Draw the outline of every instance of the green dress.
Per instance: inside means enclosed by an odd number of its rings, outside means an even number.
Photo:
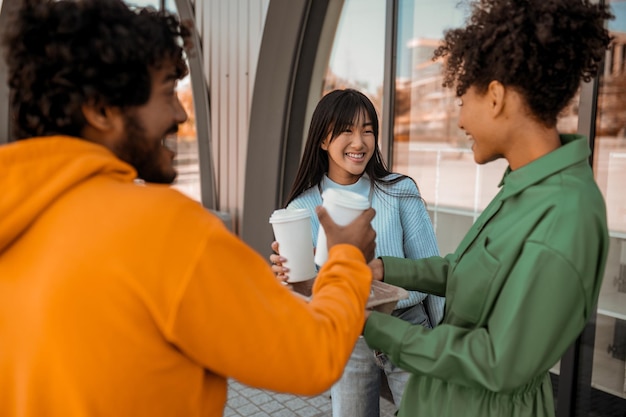
[[[416,260],[382,257],[386,282],[412,290],[427,292],[446,297],[445,315],[441,324],[431,330],[376,312],[372,312],[364,327],[364,336],[370,348],[386,353],[394,363],[412,373],[405,390],[398,415],[402,417],[517,416],[541,417],[554,415],[554,401],[548,372],[580,333],[595,308],[603,275],[609,243],[604,200],[596,184],[588,162],[589,148],[584,137],[577,135],[561,135],[562,147],[515,171],[507,170],[500,185],[501,190],[480,216],[453,254]]]

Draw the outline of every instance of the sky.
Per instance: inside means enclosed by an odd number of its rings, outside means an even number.
[[[126,3],[130,5],[134,5],[142,7],[147,6],[159,7],[161,1],[157,0],[125,0]]]
[[[615,16],[614,20],[609,21],[609,29],[615,31],[622,32],[626,32],[626,2],[622,1],[617,2],[612,2],[611,8]]]

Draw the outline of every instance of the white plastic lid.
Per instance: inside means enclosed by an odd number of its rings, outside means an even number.
[[[310,218],[310,211],[307,209],[278,209],[273,212],[269,219],[269,223],[279,223],[290,222],[295,220],[299,220],[305,218]]]
[[[331,188],[324,191],[322,197],[324,201],[331,202],[339,206],[359,210],[364,210],[370,207],[370,202],[366,197],[351,191],[350,191]]]

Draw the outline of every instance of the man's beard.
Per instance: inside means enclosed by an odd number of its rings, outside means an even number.
[[[145,134],[145,130],[141,122],[134,115],[128,114],[124,116],[124,121],[126,133],[126,140],[121,146],[119,154],[121,158],[136,169],[139,178],[147,182],[155,183],[170,184],[175,180],[177,174],[176,171],[167,172],[161,168],[160,163],[163,151],[161,141],[150,140]],[[168,130],[167,134],[176,133],[179,128],[175,125]]]

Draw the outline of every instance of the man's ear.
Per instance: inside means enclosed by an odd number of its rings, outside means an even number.
[[[118,128],[121,121],[121,113],[118,108],[103,105],[93,102],[88,103],[84,103],[81,107],[84,117],[87,123],[92,129],[104,133]]]
[[[83,138],[90,141],[101,144],[113,150],[118,146],[120,140],[125,137],[125,118],[120,108],[102,105],[97,103],[92,102],[90,103],[84,103],[81,107],[86,122],[80,134]]]

